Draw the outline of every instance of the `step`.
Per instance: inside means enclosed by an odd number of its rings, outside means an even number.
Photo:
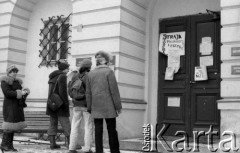
[[[123,150],[132,150],[136,151],[143,152],[142,147],[143,149],[143,139],[141,138],[138,138],[134,139],[130,139],[120,140],[120,148]],[[168,153],[172,151],[168,151],[166,145],[167,143],[172,149],[172,143],[177,140],[180,140],[178,139],[173,139],[171,140],[167,140],[166,143],[163,141],[161,142],[164,144],[165,148],[163,146],[158,140],[157,145],[157,149],[156,146],[156,141],[153,141],[153,145],[154,147],[153,152],[156,153],[160,152],[163,153]],[[195,152],[204,153],[211,153],[213,152],[208,149],[208,145],[207,142],[203,142],[205,143],[199,143],[199,150],[196,149]],[[218,148],[219,141],[214,141],[213,143],[213,147],[218,149],[216,152],[216,153],[220,153],[221,151]],[[197,147],[196,143],[192,142],[190,142],[189,145],[189,147],[194,148],[194,146]],[[184,142],[180,142],[177,147],[180,148],[184,148],[183,143]],[[184,150],[179,152],[185,153],[192,152],[193,152],[193,148],[192,150],[188,151]],[[173,150],[172,153],[176,153],[178,152]]]

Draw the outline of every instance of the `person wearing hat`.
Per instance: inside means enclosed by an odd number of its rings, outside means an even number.
[[[74,86],[74,83],[79,83],[77,91],[74,87],[70,89],[71,90],[73,90],[69,92],[78,92],[78,95],[72,95],[73,109],[73,115],[71,128],[71,132],[69,149],[69,153],[77,153],[77,151],[76,150],[81,148],[81,152],[88,153],[92,153],[91,149],[93,140],[93,124],[91,116],[89,112],[87,112],[87,106],[85,93],[86,87],[86,80],[88,72],[91,70],[92,63],[91,60],[87,59],[83,59],[80,64],[79,72],[73,76],[71,82]],[[78,144],[80,137],[80,125],[83,118],[84,122],[85,128],[84,143],[84,147],[82,147],[78,148]],[[80,79],[81,83],[77,82],[78,79]]]
[[[27,106],[25,102],[27,96],[30,92],[31,91],[27,88],[23,88],[22,85],[22,80],[19,78],[17,78],[17,74],[19,70],[15,65],[11,65],[11,66],[7,68],[7,76],[4,76],[0,78],[1,82],[1,88],[3,92],[4,96],[3,107],[3,116],[4,120],[2,126],[3,131],[3,135],[1,144],[1,148],[2,152],[5,151],[17,151],[13,146],[13,142],[14,132],[19,132],[23,129],[27,127],[27,124],[25,123],[24,112],[24,107],[28,107]]]
[[[58,62],[58,70],[53,71],[49,76],[49,82],[48,80],[49,88],[49,92],[48,90],[49,97],[53,92],[53,90],[56,83],[57,83],[57,89],[56,89],[63,103],[58,109],[54,111],[47,105],[46,110],[46,114],[50,116],[50,121],[49,128],[47,132],[49,136],[50,140],[50,147],[51,149],[55,149],[60,148],[60,146],[56,144],[55,137],[57,135],[58,121],[59,121],[64,131],[64,133],[67,139],[67,148],[69,144],[70,136],[71,126],[69,118],[70,117],[69,104],[67,89],[67,75],[66,75],[69,71],[69,64],[65,62]]]
[[[118,136],[116,128],[116,118],[121,112],[122,107],[120,97],[120,95],[116,79],[113,70],[108,66],[110,62],[110,55],[104,51],[100,51],[95,54],[96,64],[97,64],[96,68],[88,73],[86,88],[86,96],[88,112],[90,112],[93,119],[94,119],[95,131],[95,139],[96,153],[103,153],[103,120],[105,120],[107,127],[109,142],[110,149],[111,153],[120,153],[119,148],[119,143]]]

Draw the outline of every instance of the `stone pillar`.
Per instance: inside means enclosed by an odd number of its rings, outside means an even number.
[[[221,96],[223,99],[218,101],[218,108],[221,112],[221,135],[225,131],[232,131],[237,137],[237,147],[240,147],[240,116],[240,0],[221,0],[221,23],[222,27],[221,32],[221,40],[222,44],[221,51],[221,58],[222,62],[221,67],[221,75],[222,79],[221,84]],[[221,136],[221,140],[226,139],[226,137]],[[227,145],[230,146],[230,143]]]

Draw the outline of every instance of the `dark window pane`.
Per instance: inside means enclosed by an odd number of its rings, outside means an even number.
[[[59,26],[55,25],[51,27],[50,34],[50,38],[51,42],[56,42],[58,38],[58,27]]]
[[[68,40],[69,30],[69,24],[64,24],[62,25],[61,36],[61,40],[63,41],[67,41]]]
[[[67,57],[67,53],[68,53],[67,49],[68,47],[67,42],[63,42],[65,43],[61,43],[60,55],[60,59],[66,59]]]
[[[50,50],[49,51],[48,60],[56,60],[57,54],[57,43],[53,43],[49,44],[50,48],[49,47]]]

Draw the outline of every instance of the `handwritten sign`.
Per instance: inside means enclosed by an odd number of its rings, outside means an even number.
[[[185,55],[185,32],[174,32],[172,33],[162,33],[160,34],[159,45],[159,52],[164,53],[162,54],[168,55],[169,51],[169,50],[173,50],[178,51],[180,55]]]

